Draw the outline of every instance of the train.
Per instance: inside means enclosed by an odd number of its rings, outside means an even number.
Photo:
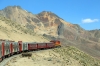
[[[48,49],[50,48],[61,47],[61,44],[59,40],[52,40],[49,42],[26,42],[20,41],[16,42],[11,40],[6,40],[0,39],[0,63],[2,61],[6,58],[12,56],[16,54],[19,54],[23,52],[27,52],[35,50]]]

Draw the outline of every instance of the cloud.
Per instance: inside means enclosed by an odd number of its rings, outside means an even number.
[[[86,19],[82,19],[82,23],[89,23],[98,22],[100,20],[98,19],[92,19],[88,18]]]

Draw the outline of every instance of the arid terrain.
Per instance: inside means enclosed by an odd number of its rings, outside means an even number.
[[[51,40],[52,40],[56,39],[61,41],[61,45],[64,47],[54,49],[38,51],[33,51],[32,55],[33,56],[29,58],[27,57],[22,57],[20,56],[8,62],[6,66],[42,66],[78,66],[100,66],[100,61],[96,59],[100,59],[100,29],[95,30],[91,30],[89,31],[82,28],[77,24],[72,24],[66,21],[55,14],[51,12],[47,11],[43,11],[37,14],[33,14],[29,12],[28,11],[23,9],[19,6],[9,6],[1,10],[0,11],[0,39],[4,39],[9,40],[20,41],[18,40],[25,42],[48,42]]]
[[[14,40],[16,41],[21,40],[27,42],[31,41],[34,42],[46,42],[53,39],[59,39],[62,43],[62,45],[67,46],[67,45],[74,46],[87,53],[94,57],[100,58],[100,31],[99,29],[93,30],[89,30],[91,31],[83,29],[82,27],[77,24],[73,24],[64,20],[62,17],[61,19],[59,15],[58,17],[55,13],[48,11],[43,11],[37,14],[34,14],[24,9],[19,6],[8,6],[4,8],[5,9],[0,10],[0,17],[1,15],[0,20],[0,37],[1,37],[0,39],[5,39]],[[68,17],[67,15],[66,17]],[[45,40],[42,40],[43,39]]]
[[[100,66],[100,61],[95,59],[95,58],[92,57],[77,49],[78,48],[71,47],[67,46],[69,47],[64,47],[52,49],[45,50],[35,51],[32,52],[32,56],[30,57],[22,57],[21,55],[17,57],[14,58],[7,63],[6,66]]]
[[[43,37],[42,35],[39,35],[31,32],[34,32],[32,30],[28,30],[28,29],[22,26],[17,23],[15,23],[10,20],[3,17],[0,17],[0,36],[1,38],[0,39],[12,40],[17,41],[22,40],[20,41],[29,42],[34,42],[32,41],[37,42],[45,42],[49,41],[48,38]]]

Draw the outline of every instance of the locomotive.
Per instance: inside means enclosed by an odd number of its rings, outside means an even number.
[[[49,42],[40,42],[42,43],[34,42],[25,42],[19,41],[17,42],[9,40],[4,40],[0,39],[0,61],[4,60],[6,58],[11,56],[15,54],[18,54],[23,52],[27,52],[40,49],[47,49],[57,47],[61,47],[61,44],[59,40],[52,40]]]

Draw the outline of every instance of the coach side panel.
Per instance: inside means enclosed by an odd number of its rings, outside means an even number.
[[[45,43],[47,44],[47,48],[51,48],[55,47],[55,45],[52,41],[51,43]]]
[[[47,47],[46,43],[38,43],[38,49],[46,48]]]
[[[13,52],[18,52],[19,50],[19,46],[18,42],[13,42]]]
[[[10,42],[5,42],[5,48],[4,46],[5,50],[5,55],[11,54],[10,53]]]
[[[22,52],[22,41],[18,41],[19,47],[19,52]]]
[[[38,49],[38,45],[36,44],[30,44],[29,42],[28,46],[28,50],[33,50]]]
[[[0,62],[2,59],[2,42],[0,42]]]
[[[23,44],[22,42],[22,46],[23,48],[22,47],[23,51],[29,50],[28,49],[28,43],[24,42]]]

